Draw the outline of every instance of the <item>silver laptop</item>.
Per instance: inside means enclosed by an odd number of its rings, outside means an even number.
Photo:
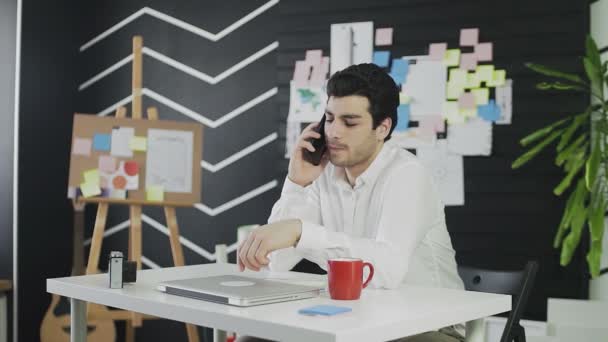
[[[180,280],[163,282],[158,285],[158,290],[170,294],[219,303],[240,306],[251,306],[296,300],[310,298],[318,296],[323,288],[319,287],[299,285],[250,277],[227,275],[215,276]]]

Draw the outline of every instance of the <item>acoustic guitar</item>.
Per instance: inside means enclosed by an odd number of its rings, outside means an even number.
[[[70,342],[70,324],[69,301],[53,293],[51,303],[43,319],[40,332],[41,342]],[[110,317],[111,311],[104,306],[89,304],[89,314],[95,318],[88,318],[87,327],[87,342],[111,342],[116,340],[116,331],[114,322]],[[84,260],[84,203],[73,200],[74,216],[73,263],[72,276],[82,275],[85,273]]]

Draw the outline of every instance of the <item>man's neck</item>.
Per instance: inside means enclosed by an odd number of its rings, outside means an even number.
[[[382,149],[384,143],[381,143],[370,157],[365,161],[352,166],[353,167],[345,167],[345,172],[348,183],[353,187],[354,187],[356,180],[362,173],[366,171],[376,158],[379,153]]]

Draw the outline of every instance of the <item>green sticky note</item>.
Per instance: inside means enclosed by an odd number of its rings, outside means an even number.
[[[130,139],[129,146],[131,150],[136,151],[146,151],[147,147],[147,138],[145,137],[135,136]]]
[[[99,187],[100,179],[100,175],[98,169],[92,169],[84,172],[84,177],[85,183],[91,184],[95,184]]]
[[[502,86],[505,84],[506,80],[506,71],[504,70],[494,70],[492,79],[488,82],[486,84],[491,87],[495,87]]]
[[[465,86],[466,89],[480,88],[480,82],[478,78],[477,77],[477,72],[467,73],[467,82]]]
[[[443,105],[444,117],[449,121],[447,122],[451,124],[456,123],[461,123],[465,122],[465,117],[460,114],[459,109],[458,102],[456,101],[446,101]]]
[[[462,109],[464,108],[459,109],[459,113],[462,117],[467,118],[477,117],[477,107],[475,106],[474,108],[470,109]]]
[[[93,183],[85,182],[80,184],[80,188],[82,193],[85,198],[99,195],[101,194],[101,190],[98,183]]]
[[[460,84],[448,82],[447,85],[447,90],[446,95],[447,99],[451,100],[455,100],[459,98],[460,96],[464,91],[464,84]]]
[[[492,80],[494,73],[494,66],[492,65],[481,65],[477,66],[476,71],[477,77],[479,81],[483,81],[488,82],[492,81]]]
[[[164,187],[162,186],[150,186],[146,187],[146,199],[149,201],[163,201],[164,199]]]
[[[405,93],[401,92],[400,94],[399,92],[400,104],[409,104],[411,102],[411,98]]]
[[[489,96],[489,89],[487,88],[478,88],[471,90],[475,98],[475,104],[478,105],[484,105],[488,104]]]
[[[464,88],[466,86],[467,82],[467,72],[466,70],[458,69],[451,69],[449,75],[449,82],[452,83],[460,85]]]
[[[445,52],[443,61],[444,65],[451,66],[459,66],[460,62],[460,50],[458,49],[449,49]]]

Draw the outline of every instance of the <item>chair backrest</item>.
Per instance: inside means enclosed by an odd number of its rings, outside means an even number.
[[[538,269],[538,262],[534,261],[529,261],[523,270],[515,271],[504,271],[490,270],[465,266],[458,266],[458,272],[464,283],[466,290],[492,293],[507,294],[512,296],[512,309],[508,317],[500,342],[525,342],[525,333],[519,322],[526,306]]]

